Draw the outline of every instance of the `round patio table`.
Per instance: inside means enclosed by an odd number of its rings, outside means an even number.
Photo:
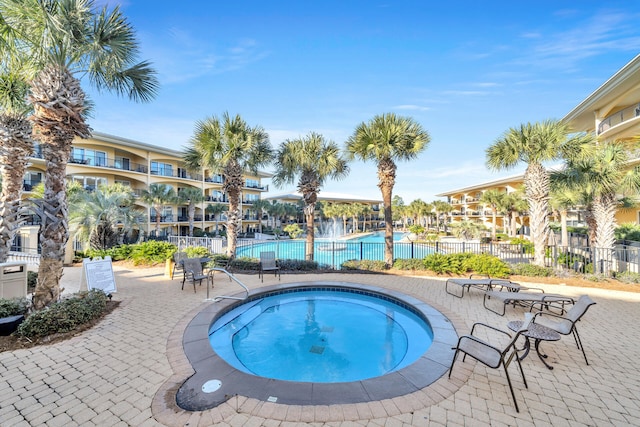
[[[545,361],[548,356],[540,352],[540,341],[558,341],[561,337],[559,333],[547,327],[535,323],[531,323],[527,331],[523,332],[522,335],[526,338],[525,343],[523,348],[517,350],[525,350],[521,357],[520,355],[520,360],[524,359],[529,353],[531,344],[529,340],[534,339],[534,347],[539,358],[548,369],[552,369],[554,368]],[[508,322],[507,327],[513,331],[518,331],[522,325],[523,321],[518,320],[514,321]]]

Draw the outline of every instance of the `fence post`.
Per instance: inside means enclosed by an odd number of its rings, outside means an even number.
[[[411,257],[409,258],[414,259],[414,243],[412,240],[411,245]]]

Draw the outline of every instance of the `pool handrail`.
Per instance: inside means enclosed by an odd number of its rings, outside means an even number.
[[[230,299],[242,301],[247,299],[249,295],[249,289],[237,278],[231,273],[224,268],[220,267],[213,267],[209,269],[209,273],[207,273],[211,275],[211,281],[207,280],[207,296],[206,301],[218,302],[224,299]],[[218,296],[210,300],[209,291],[209,282],[213,283],[213,272],[216,271],[223,272],[232,280],[239,284],[243,288],[246,293],[245,297],[240,297],[224,295]]]

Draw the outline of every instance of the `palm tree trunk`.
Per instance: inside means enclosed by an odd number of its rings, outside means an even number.
[[[84,109],[84,94],[78,80],[65,68],[47,67],[38,74],[31,83],[31,92],[29,99],[34,107],[33,124],[33,132],[42,143],[43,154],[47,164],[47,172],[44,184],[45,190],[42,206],[43,214],[40,233],[41,257],[36,288],[34,295],[34,308],[41,309],[59,298],[60,292],[59,282],[63,272],[65,249],[69,236],[67,216],[68,212],[65,180],[67,163],[70,156],[72,142],[75,136],[87,138],[92,135],[82,116]]]
[[[0,117],[0,166],[2,178],[2,195],[0,199],[0,262],[6,262],[10,251],[12,242],[19,228],[19,211],[23,188],[23,178],[27,167],[28,157],[33,153],[33,142],[31,136],[32,129],[29,121],[25,118],[18,115],[3,113]]]
[[[569,241],[568,234],[567,221],[568,213],[566,209],[561,209],[560,211],[561,233],[561,246],[568,246]]]
[[[496,211],[495,208],[492,208],[492,241],[495,241],[496,239],[497,219]]]
[[[524,183],[526,194],[530,209],[530,226],[531,236],[534,246],[534,259],[533,263],[540,266],[544,266],[545,262],[545,243],[548,231],[548,207],[549,189],[550,185],[549,180],[549,175],[542,165],[538,163],[530,163],[527,168],[524,177]]]
[[[615,242],[615,231],[616,225],[615,216],[617,208],[617,202],[615,194],[609,193],[594,197],[593,203],[594,211],[594,216],[597,223],[597,228],[595,244],[596,256],[602,260],[601,262],[597,259],[594,268],[594,272],[607,273],[611,267],[610,262],[613,262],[613,249]]]
[[[160,231],[161,216],[160,205],[153,206],[156,213],[156,218],[155,235],[156,239],[159,237]]]
[[[395,182],[396,170],[396,166],[391,158],[388,158],[379,160],[377,173],[379,182],[378,185],[382,194],[384,208],[385,230],[385,263],[387,268],[391,268],[393,264],[394,249],[393,246],[393,228],[392,205],[392,193]]]
[[[305,252],[306,254],[305,259],[309,261],[314,261],[314,213],[315,207],[313,206],[305,205],[304,209],[306,222],[306,247]]]
[[[193,204],[189,204],[188,208],[189,224],[189,237],[193,237],[194,222],[195,212],[195,205]]]
[[[240,191],[237,189],[229,189],[227,192],[229,199],[229,207],[227,223],[227,237],[228,241],[227,248],[227,255],[231,258],[235,258],[237,243],[238,230],[240,221],[239,205],[240,195]]]

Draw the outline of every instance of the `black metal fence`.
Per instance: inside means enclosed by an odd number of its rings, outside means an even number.
[[[640,242],[626,242],[609,249],[584,246],[547,246],[545,252],[545,266],[560,270],[571,270],[583,273],[595,273],[608,275],[625,272],[640,273]],[[500,243],[454,242],[394,242],[394,259],[421,259],[432,253],[462,253],[489,254],[497,257],[510,264],[529,263],[533,260],[533,245]],[[343,262],[350,260],[384,260],[385,243],[378,243],[316,240],[314,248],[314,260],[320,264],[335,269],[340,269]],[[301,240],[267,240],[239,239],[236,255],[240,257],[259,258],[260,252],[273,251],[278,259],[306,259],[306,242]],[[226,247],[226,242],[219,238],[186,238],[182,236],[170,236],[169,241],[181,247],[188,246],[205,246],[215,253],[222,253]]]

